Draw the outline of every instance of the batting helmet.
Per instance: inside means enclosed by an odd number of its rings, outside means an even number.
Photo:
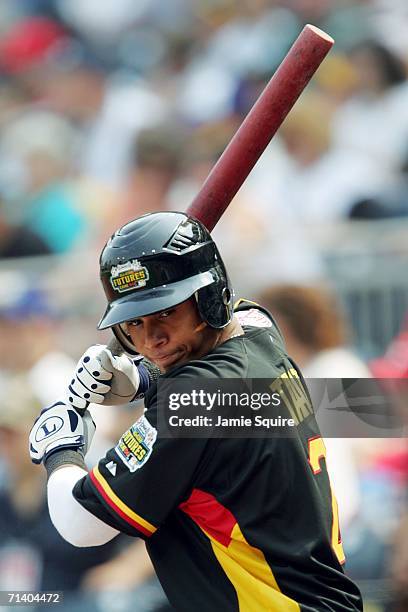
[[[233,294],[224,264],[208,230],[197,220],[179,212],[161,212],[144,215],[123,226],[109,240],[101,253],[100,262],[100,276],[108,302],[107,309],[98,325],[99,329],[111,328],[126,351],[136,353],[135,348],[121,323],[167,309],[195,296],[201,318],[211,327],[219,329],[225,327],[231,320],[233,312]]]

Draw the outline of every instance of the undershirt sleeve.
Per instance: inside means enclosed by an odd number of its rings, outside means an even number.
[[[54,526],[63,538],[72,545],[80,547],[86,547],[103,545],[118,535],[119,531],[88,511],[73,497],[73,489],[76,484],[86,477],[87,472],[78,466],[68,464],[52,472],[47,487],[49,513]]]

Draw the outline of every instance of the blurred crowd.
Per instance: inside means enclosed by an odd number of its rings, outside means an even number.
[[[406,175],[408,168],[408,101],[406,29],[408,17],[404,2],[304,0],[168,0],[164,9],[160,0],[104,0],[103,4],[70,0],[23,0],[17,3],[5,0],[0,7],[0,143],[1,257],[61,253],[102,244],[115,226],[142,213],[164,208],[185,210],[223,149],[306,22],[310,22],[328,31],[336,40],[335,47],[292,112],[228,215],[227,228],[234,232],[234,243],[245,235],[247,252],[257,249],[262,257],[272,256],[281,266],[281,276],[319,273],[317,257],[300,228],[286,247],[293,247],[301,237],[310,252],[309,257],[279,255],[282,245],[267,246],[278,225],[289,232],[295,221],[302,226],[349,219],[403,217],[407,216]]]
[[[347,313],[333,286],[333,262],[328,261],[321,244],[340,244],[345,235],[356,252],[362,251],[360,228],[374,227],[374,250],[387,236],[395,273],[399,261],[406,267],[408,223],[408,4],[403,0],[101,0],[1,0],[0,5],[0,589],[57,589],[71,593],[68,610],[113,610],[109,592],[122,592],[123,601],[115,595],[115,609],[164,610],[163,598],[142,546],[126,537],[99,551],[76,551],[59,539],[46,516],[43,475],[29,463],[25,449],[27,430],[38,407],[54,401],[69,380],[76,360],[87,346],[110,337],[94,330],[105,301],[98,285],[98,253],[114,229],[138,215],[159,210],[185,210],[304,25],[309,22],[328,32],[337,42],[214,231],[238,296],[257,297],[274,313],[285,333],[289,351],[308,377],[372,377],[396,379],[408,377],[408,324],[402,320],[408,305],[406,278],[397,280],[397,302],[384,298],[397,321],[375,345],[364,344],[356,334],[357,298]],[[408,455],[405,439],[328,440],[328,455],[338,499],[349,572],[359,581],[371,610],[408,611],[407,507]],[[90,463],[110,447],[134,416],[134,407],[94,412],[99,430]],[[369,264],[355,259],[344,265],[347,277],[359,286],[392,279],[378,258]],[[371,294],[372,338],[386,311]]]

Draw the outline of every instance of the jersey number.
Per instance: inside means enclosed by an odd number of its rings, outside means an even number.
[[[339,525],[338,507],[337,502],[332,490],[331,489],[332,511],[332,515],[331,542],[332,548],[340,564],[345,563],[345,557],[342,544]],[[322,458],[326,459],[326,449],[322,437],[316,437],[308,439],[308,460],[312,470],[315,475],[321,472],[321,468],[320,461]]]

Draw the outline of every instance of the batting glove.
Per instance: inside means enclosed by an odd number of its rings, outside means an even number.
[[[84,457],[88,450],[95,432],[95,425],[88,411],[82,418],[67,402],[60,401],[43,410],[35,422],[29,436],[29,449],[32,463],[39,464],[46,460],[52,453],[62,449],[80,450]]]
[[[132,360],[124,353],[119,356],[115,356],[106,345],[93,345],[83,354],[78,363],[68,391],[68,400],[76,409],[85,410],[91,402],[103,405],[116,405],[128,403],[133,400],[138,393],[140,384],[140,377],[138,368]]]

